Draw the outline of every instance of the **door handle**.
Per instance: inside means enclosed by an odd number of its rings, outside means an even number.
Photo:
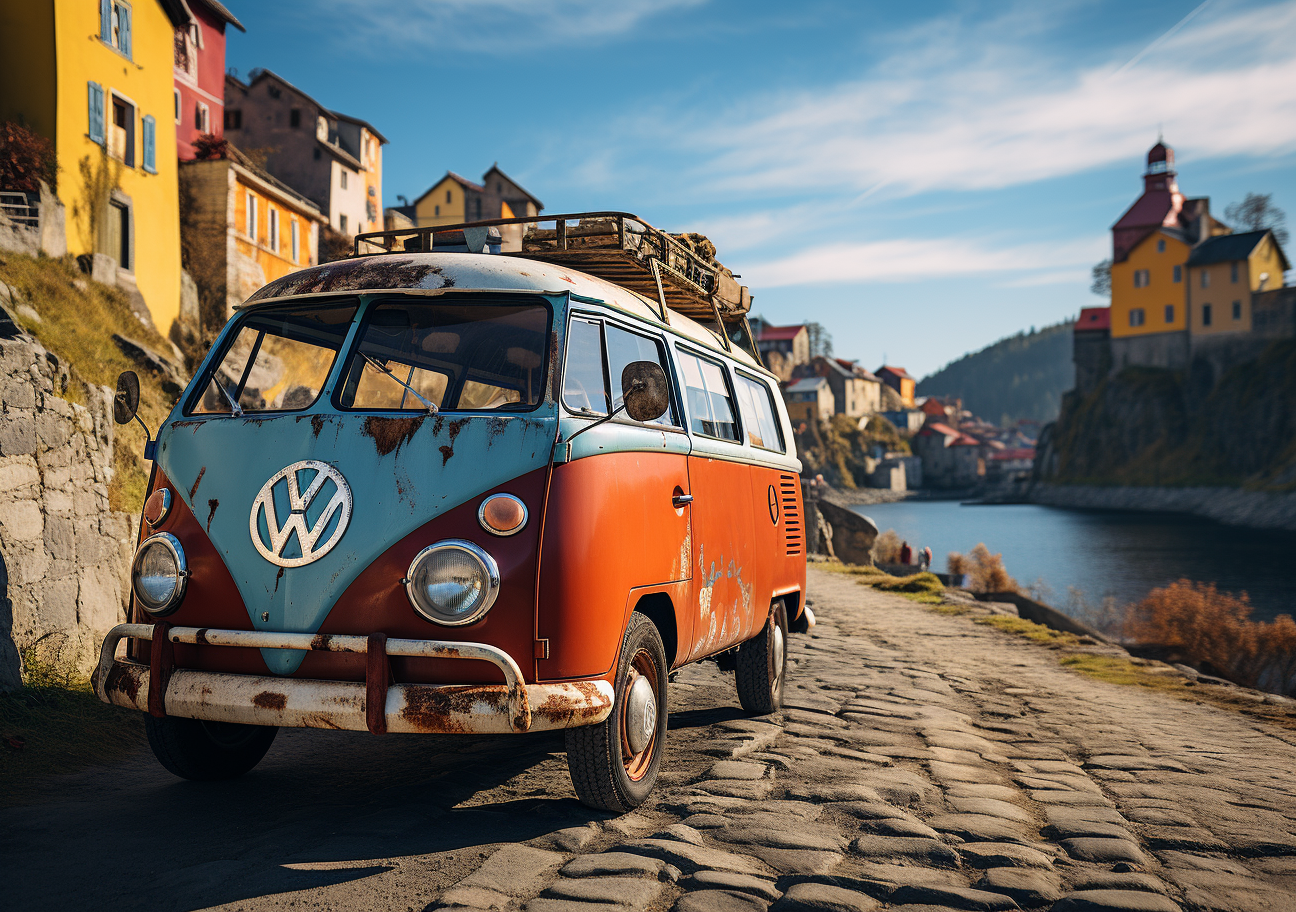
[[[679,508],[691,504],[694,498],[691,494],[679,494],[672,497],[672,503],[674,507]]]

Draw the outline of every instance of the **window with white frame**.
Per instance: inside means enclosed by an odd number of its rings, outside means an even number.
[[[274,253],[279,253],[279,211],[272,206],[268,206],[268,245]]]
[[[295,218],[290,221],[290,231],[291,259],[294,263],[299,262],[300,238],[300,232],[299,221]]]
[[[114,0],[100,0],[100,39],[127,57],[132,59],[132,10],[130,4]]]
[[[340,172],[340,185],[341,189],[347,189],[348,185],[348,172],[343,169]]]
[[[1133,275],[1134,283],[1134,287],[1138,288],[1147,287],[1150,283],[1150,271],[1146,269],[1135,269]]]
[[[195,106],[195,126],[199,133],[210,133],[210,117],[209,106],[202,102],[197,102]]]
[[[258,199],[250,190],[246,195],[246,209],[245,234],[255,242],[258,235]]]
[[[346,214],[339,214],[339,230],[344,233],[347,232],[348,226],[348,218]]]

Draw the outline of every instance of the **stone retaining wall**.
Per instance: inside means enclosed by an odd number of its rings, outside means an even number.
[[[1031,489],[1028,499],[1036,503],[1064,507],[1189,513],[1213,519],[1224,524],[1257,528],[1296,530],[1296,493],[1276,493],[1220,487],[1111,487],[1038,483]]]
[[[135,525],[131,515],[110,510],[107,487],[112,473],[113,422],[111,416],[112,392],[106,388],[92,388],[89,408],[72,403],[58,395],[67,391],[70,377],[57,358],[28,336],[0,339],[0,690],[17,687],[19,668],[15,644],[23,646],[53,632],[66,648],[63,652],[87,668],[102,632],[123,620]]]

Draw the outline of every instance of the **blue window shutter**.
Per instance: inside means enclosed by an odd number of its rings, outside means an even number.
[[[143,165],[145,170],[152,173],[156,173],[155,126],[155,120],[152,115],[146,115],[143,119]]]
[[[120,49],[125,56],[132,59],[131,24],[131,6],[121,5],[118,9]]]
[[[112,0],[100,0],[101,33],[100,34],[101,40],[108,44],[112,44]]]
[[[104,92],[102,86],[92,81],[88,85],[88,135],[91,140],[101,145],[105,142],[104,121]]]

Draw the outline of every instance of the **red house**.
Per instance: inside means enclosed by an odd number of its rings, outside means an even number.
[[[194,160],[193,141],[200,135],[207,133],[222,137],[224,130],[225,28],[232,25],[242,31],[247,31],[236,17],[218,0],[191,0],[187,5],[193,16],[187,26],[175,29],[174,71],[175,119],[177,134],[177,153],[180,160]]]

